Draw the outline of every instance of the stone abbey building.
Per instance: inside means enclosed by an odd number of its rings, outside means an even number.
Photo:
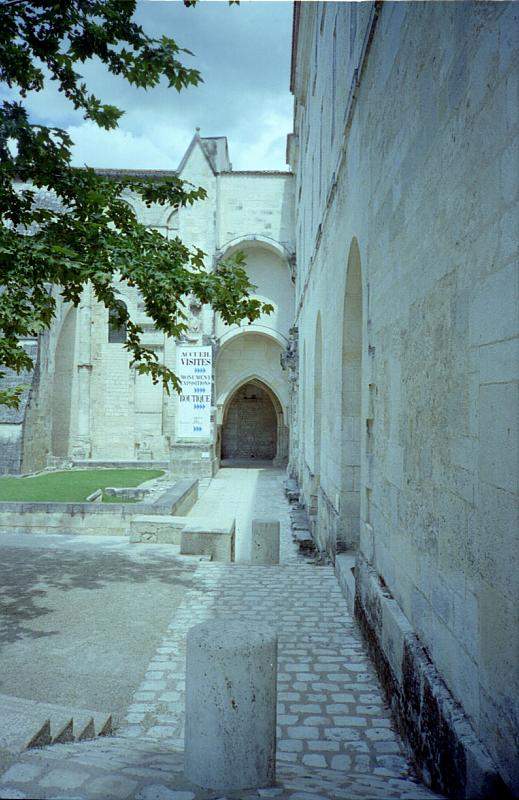
[[[131,367],[124,345],[126,333],[110,323],[107,312],[86,289],[78,308],[62,304],[50,334],[27,345],[39,353],[31,387],[19,412],[12,412],[0,429],[4,447],[3,469],[25,472],[66,463],[138,462],[169,465],[181,475],[213,475],[221,457],[266,459],[286,464],[288,454],[289,382],[279,360],[288,343],[294,308],[293,177],[289,172],[233,172],[229,160],[226,137],[201,138],[197,131],[176,173],[126,171],[155,180],[173,173],[207,190],[207,200],[178,211],[158,205],[148,208],[135,196],[126,196],[139,220],[169,237],[180,236],[185,245],[195,245],[207,253],[207,269],[238,249],[246,254],[248,272],[257,289],[257,295],[271,302],[275,310],[252,325],[228,327],[207,307],[201,308],[195,299],[187,298],[188,330],[178,344],[155,329],[152,320],[145,315],[137,290],[120,284],[120,302],[125,303],[133,319],[143,327],[143,342],[155,350],[159,358],[182,375],[182,352],[197,356],[209,352],[212,365],[201,430],[193,430],[192,418],[188,419],[183,406],[194,406],[173,393],[169,395]],[[53,202],[42,192],[41,202]],[[109,175],[121,172],[100,170]]]
[[[178,169],[180,176],[206,188],[208,199],[178,213],[133,205],[139,220],[206,251],[208,270],[223,256],[242,249],[258,296],[274,304],[274,313],[250,325],[227,327],[208,309],[191,302],[189,328],[183,342],[167,340],[144,314],[136,291],[120,286],[121,298],[165,364],[178,367],[180,357],[205,358],[206,404],[172,398],[131,368],[118,331],[86,289],[78,309],[62,306],[50,333],[27,345],[38,359],[20,412],[3,412],[0,430],[3,471],[24,472],[67,463],[167,463],[179,475],[212,475],[227,458],[283,464],[298,482],[319,548],[337,563],[343,553],[355,555],[355,611],[405,737],[424,776],[454,797],[504,796],[519,791],[518,550],[518,287],[517,248],[519,5],[512,3],[302,3],[294,4],[291,87],[294,97],[294,130],[286,143],[290,172],[233,172],[225,138],[194,138]]]

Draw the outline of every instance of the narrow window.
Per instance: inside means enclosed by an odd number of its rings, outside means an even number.
[[[126,325],[120,323],[118,316],[117,309],[111,308],[109,311],[108,334],[108,343],[125,343],[127,339],[127,332]],[[125,303],[121,301],[117,301],[117,307],[124,311],[128,311]]]

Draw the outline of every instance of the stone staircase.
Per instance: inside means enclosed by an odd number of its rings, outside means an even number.
[[[94,739],[100,736],[109,736],[114,733],[116,726],[112,714],[69,707],[0,694],[0,761],[5,765],[13,760],[16,755],[25,750],[56,744],[63,744]]]

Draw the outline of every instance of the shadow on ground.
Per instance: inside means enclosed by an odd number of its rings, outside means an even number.
[[[191,580],[186,577],[186,571],[192,571],[194,567],[177,566],[169,559],[149,557],[137,561],[120,553],[101,552],[98,556],[83,551],[70,553],[59,551],[44,552],[17,548],[1,548],[0,585],[0,612],[2,619],[0,630],[0,644],[16,641],[20,637],[31,636],[35,638],[55,635],[56,631],[39,631],[26,624],[53,611],[42,604],[50,589],[57,590],[64,594],[63,600],[66,604],[66,594],[77,589],[97,591],[109,584],[125,583],[142,584],[158,581],[162,583],[186,588],[191,585]]]

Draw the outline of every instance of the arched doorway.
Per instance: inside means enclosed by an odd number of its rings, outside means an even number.
[[[342,485],[341,490],[340,528],[338,532],[337,551],[357,547],[360,535],[360,480],[361,444],[362,329],[363,325],[362,298],[362,284],[360,254],[357,240],[353,239],[350,249],[348,260],[344,305],[342,355],[342,380],[341,417],[342,421],[341,462]]]
[[[246,383],[235,390],[228,403],[225,411],[222,429],[221,448],[221,460],[274,461],[278,450],[278,414],[269,389],[259,381],[254,380]]]

